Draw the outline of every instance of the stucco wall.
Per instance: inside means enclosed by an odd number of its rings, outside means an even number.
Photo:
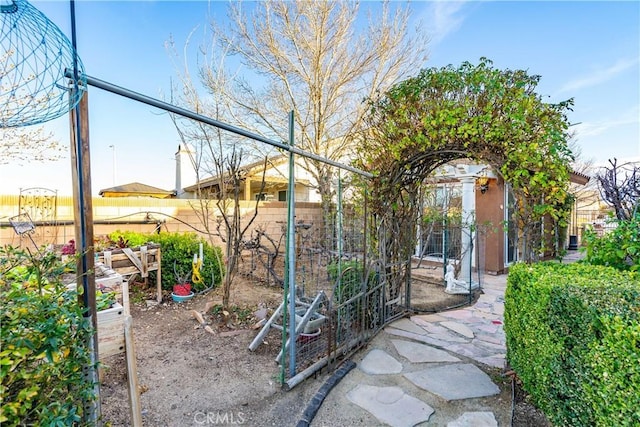
[[[488,189],[484,194],[477,190],[475,195],[476,203],[476,219],[481,237],[484,241],[479,243],[480,250],[484,249],[484,269],[486,273],[493,274],[502,274],[505,270],[504,247],[504,232],[502,222],[504,218],[504,182],[500,179],[490,179]]]

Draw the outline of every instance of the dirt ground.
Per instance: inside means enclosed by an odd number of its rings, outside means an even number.
[[[160,305],[147,304],[143,292],[133,286],[131,310],[133,321],[137,369],[144,426],[161,427],[211,425],[295,426],[308,403],[329,376],[324,371],[305,381],[290,391],[281,390],[278,379],[280,371],[274,360],[281,346],[280,331],[273,330],[255,352],[249,352],[248,347],[258,331],[250,328],[257,320],[253,314],[259,307],[266,307],[270,314],[281,302],[282,290],[236,278],[231,302],[238,308],[226,317],[215,308],[204,315],[214,331],[214,335],[201,328],[191,314],[192,310],[203,311],[208,301],[221,302],[218,292],[198,296],[187,302],[173,303],[168,295]],[[101,388],[102,413],[106,426],[131,426],[125,356],[117,355],[103,360],[103,380]],[[546,418],[527,401],[526,395],[516,386],[514,408],[513,426],[546,426]],[[426,306],[429,310],[448,307],[458,302],[448,299],[440,286],[425,282],[420,284],[421,292],[439,297]],[[503,391],[502,395],[512,396],[510,381],[504,381],[499,384]],[[316,420],[315,425],[331,426],[330,420]],[[505,410],[511,410],[511,399],[504,399]]]

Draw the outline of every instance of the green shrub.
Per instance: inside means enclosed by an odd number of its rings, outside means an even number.
[[[52,253],[31,256],[24,252],[11,248],[1,248],[0,253],[0,321],[1,327],[0,372],[1,379],[0,392],[0,424],[9,426],[22,425],[80,425],[84,405],[95,398],[92,384],[86,381],[82,370],[90,364],[90,355],[84,345],[90,333],[90,328],[82,314],[82,308],[78,305],[75,290],[69,291],[60,281],[63,266]]]
[[[533,398],[536,405],[544,410],[544,402],[539,397],[548,395],[551,381],[551,371],[550,367],[553,362],[554,356],[559,350],[558,344],[553,341],[551,331],[546,321],[547,309],[549,304],[550,288],[546,281],[540,280],[543,276],[544,271],[525,264],[517,264],[509,268],[508,284],[505,293],[505,300],[504,327],[506,335],[507,351],[507,357],[511,365],[525,384],[524,388]]]
[[[331,281],[336,285],[339,275],[341,279],[336,291],[338,295],[335,295],[334,300],[340,302],[344,302],[358,293],[362,291],[362,282],[365,275],[362,261],[356,260],[346,260],[342,261],[335,261],[327,265],[327,273]],[[371,270],[369,273],[369,279],[367,283],[367,291],[379,283],[378,272]]]
[[[586,254],[585,261],[591,264],[610,266],[620,270],[640,271],[640,211],[629,220],[625,221],[616,221],[617,227],[601,236],[598,236],[593,230],[589,228],[585,231],[584,242],[586,249]]]
[[[331,281],[336,285],[334,289],[336,293],[333,298],[336,303],[343,303],[358,293],[362,290],[362,283],[364,275],[362,262],[355,260],[350,261],[335,261],[327,265],[327,272]],[[340,283],[337,282],[340,277]]]
[[[220,285],[224,269],[223,256],[220,248],[211,246],[203,239],[199,237],[194,233],[170,233],[164,232],[157,234],[152,234],[117,231],[109,235],[111,240],[116,241],[121,238],[132,247],[139,246],[149,243],[155,243],[161,246],[162,289],[171,290],[177,282],[174,270],[181,276],[188,276],[191,283],[191,275],[187,275],[192,270],[193,256],[199,252],[199,244],[203,243],[204,264],[200,270],[203,282],[199,284],[193,283],[193,290],[198,291],[208,288],[213,282],[214,286]]]
[[[618,316],[602,318],[601,328],[604,332],[602,340],[590,343],[589,352],[586,357],[589,363],[588,368],[585,373],[583,385],[584,401],[590,404],[594,409],[594,424],[598,426],[636,426],[640,425],[640,322],[624,319]]]
[[[505,328],[509,362],[523,382],[523,387],[531,396],[535,404],[557,425],[640,425],[640,366],[638,362],[640,355],[640,282],[631,274],[606,267],[577,264],[542,263],[534,265],[517,264],[510,269],[505,300]]]
[[[329,277],[332,281],[336,281],[339,275],[346,271],[346,274],[350,276],[356,277],[360,279],[363,277],[363,262],[356,260],[352,260],[348,261],[333,261],[327,265],[327,272]]]

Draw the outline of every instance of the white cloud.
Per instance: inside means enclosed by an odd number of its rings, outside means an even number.
[[[590,122],[584,122],[579,124],[574,127],[577,138],[584,138],[599,135],[611,129],[621,126],[640,123],[640,106],[636,106],[614,118],[609,118],[602,120]]]
[[[633,59],[621,59],[611,66],[603,69],[601,68],[594,71],[590,74],[577,78],[568,82],[560,88],[559,93],[573,91],[580,89],[597,85],[605,82],[613,78],[617,75],[637,65],[639,61],[638,57]]]
[[[466,3],[465,1],[455,1],[438,0],[429,3],[427,10],[423,14],[423,18],[430,36],[432,45],[436,45],[447,36],[460,28],[465,18],[462,11]]]

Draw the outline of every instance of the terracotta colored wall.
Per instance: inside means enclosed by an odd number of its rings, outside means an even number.
[[[495,274],[501,274],[505,272],[504,259],[504,234],[502,222],[504,218],[504,182],[500,179],[490,179],[488,189],[483,195],[477,188],[475,193],[476,201],[476,218],[480,230],[483,230],[479,238],[478,250],[482,250],[484,245],[484,268],[486,273]]]

